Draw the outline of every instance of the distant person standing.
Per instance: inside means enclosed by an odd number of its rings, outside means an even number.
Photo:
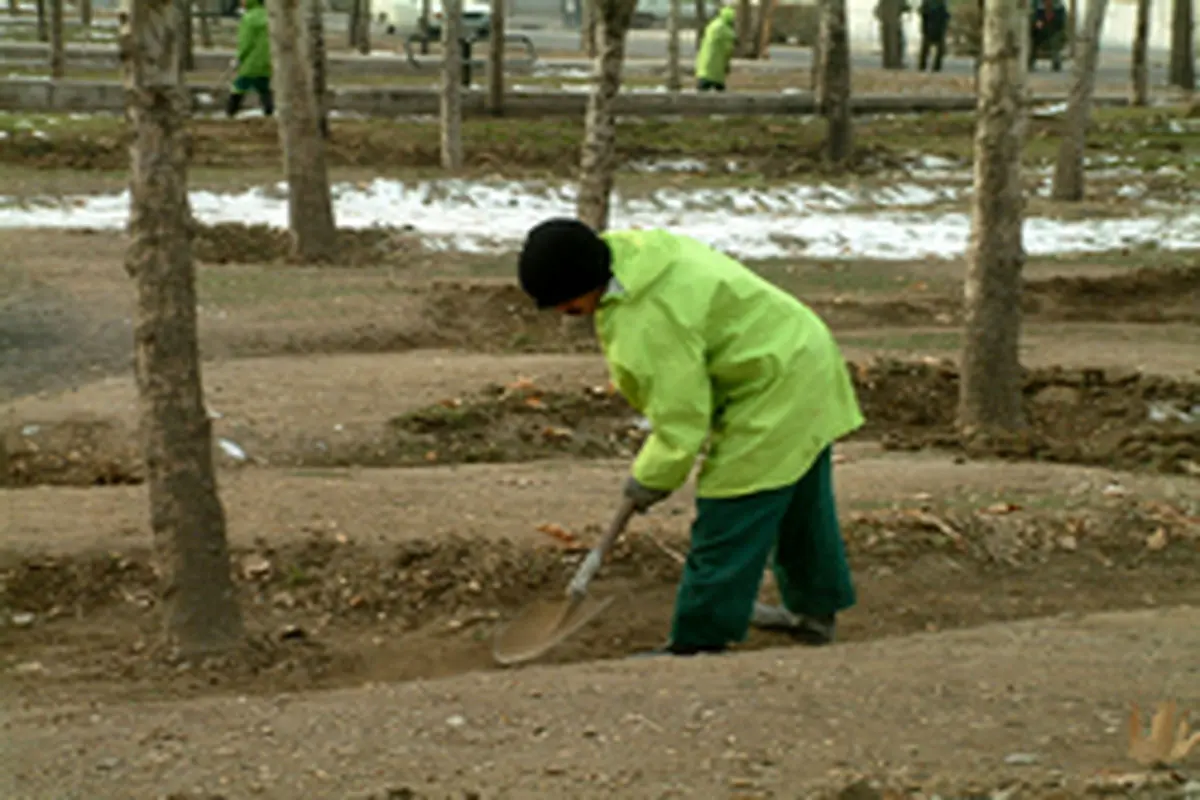
[[[270,116],[274,109],[271,85],[272,69],[267,14],[261,0],[244,0],[244,12],[239,23],[237,35],[237,55],[233,63],[237,71],[229,96],[226,111],[229,118],[235,117],[241,108],[246,93],[252,90],[258,95],[264,115]]]
[[[732,7],[726,6],[721,9],[711,22],[706,26],[702,42],[695,61],[695,71],[698,91],[724,91],[726,78],[729,71],[736,43],[735,22],[736,12]]]
[[[921,20],[921,42],[919,60],[919,71],[925,71],[930,51],[933,50],[932,72],[941,72],[949,23],[951,16],[946,0],[922,0],[919,9]]]

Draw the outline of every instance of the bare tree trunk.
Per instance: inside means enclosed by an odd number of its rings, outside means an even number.
[[[50,61],[49,65],[51,78],[56,80],[64,78],[65,72],[64,15],[63,0],[48,0],[50,4],[50,23],[49,27],[50,37]]]
[[[1196,83],[1194,41],[1193,35],[1194,23],[1192,0],[1174,0],[1172,19],[1172,34],[1169,61],[1169,83],[1189,92],[1194,91]]]
[[[1019,356],[1021,273],[1025,258],[1022,240],[1024,202],[1021,175],[1021,155],[1026,123],[1026,55],[1029,44],[1029,0],[988,0],[983,21],[982,58],[974,153],[974,186],[972,198],[972,225],[965,290],[966,317],[958,421],[964,436],[1017,432],[1026,426],[1022,405],[1022,380]]]
[[[755,29],[755,45],[754,54],[757,59],[765,60],[769,58],[770,37],[775,6],[775,0],[760,0]]]
[[[308,41],[308,53],[311,65],[311,72],[316,112],[318,116],[318,129],[323,139],[328,139],[330,134],[328,115],[329,99],[327,81],[327,59],[322,10],[322,0],[305,0],[307,4],[307,17],[306,22]]]
[[[348,12],[347,33],[347,47],[353,49],[357,47],[360,28],[359,21],[362,11],[362,0],[350,0]]]
[[[505,78],[505,44],[506,28],[505,23],[506,5],[505,0],[491,0],[491,26],[489,32],[488,101],[488,109],[492,115],[501,116],[504,112]]]
[[[706,0],[694,0],[695,20],[695,47],[698,51],[702,43],[703,37],[708,21],[708,17],[706,5]]]
[[[736,46],[735,53],[740,58],[750,58],[749,48],[751,43],[753,24],[753,15],[750,0],[737,0],[735,23]]]
[[[682,75],[680,57],[680,36],[681,0],[669,0],[667,23],[667,89],[672,92],[679,92],[682,87]]]
[[[430,22],[432,14],[432,0],[421,0],[421,10],[420,27],[422,36],[421,41],[421,55],[428,55],[429,51],[431,25]]]
[[[172,0],[132,0],[120,16],[120,39],[128,118],[132,126],[130,243],[125,264],[137,288],[135,340],[141,423],[153,536],[161,567],[166,634],[188,657],[236,649],[243,637],[243,621],[231,576],[224,512],[217,492],[210,421],[204,405],[197,337],[196,298],[190,236],[191,219],[187,191],[187,115],[190,103],[180,68],[177,7]]]
[[[78,7],[81,25],[85,27],[91,27],[93,20],[93,9],[91,0],[79,0]],[[11,5],[16,5],[16,0],[12,0]]]
[[[273,79],[277,103],[278,124],[289,193],[289,228],[291,233],[293,258],[307,262],[328,261],[335,255],[336,233],[318,108],[311,67],[310,40],[306,30],[311,0],[268,0],[269,24]]]
[[[8,12],[10,16],[16,17],[20,15],[20,9],[18,0],[8,0]]]
[[[1079,56],[1073,63],[1074,79],[1063,124],[1063,130],[1053,179],[1052,198],[1061,201],[1079,201],[1083,199],[1085,178],[1084,155],[1099,56],[1101,33],[1108,0],[1089,0],[1086,17],[1080,39]]]
[[[462,168],[464,160],[462,137],[462,116],[461,83],[463,60],[460,48],[462,7],[461,0],[442,0],[443,11],[442,34],[443,58],[442,83],[440,106],[441,126],[441,166],[448,171],[457,171]]]
[[[211,15],[214,9],[213,0],[199,0],[200,17],[199,23],[201,43],[203,48],[211,50],[214,45],[212,34],[212,30]]]
[[[827,12],[824,6],[826,0],[816,0],[818,19],[818,31],[812,46],[810,88],[814,94],[814,98],[819,100],[816,95],[823,83],[823,70],[824,58],[822,48],[824,19]]]
[[[606,0],[580,0],[581,6],[581,48],[589,58],[597,58],[598,36],[598,18],[600,11],[597,5]]]
[[[48,25],[46,4],[49,0],[36,0],[35,6],[36,10],[36,28],[38,41],[43,42],[48,42],[50,34]]]
[[[371,30],[371,25],[373,10],[371,0],[356,0],[356,5],[359,9],[358,28],[356,46],[359,53],[363,55],[369,55],[372,49]]]
[[[879,0],[877,8],[879,17],[882,45],[882,68],[893,70],[903,68],[903,54],[901,50],[901,0]]]
[[[846,14],[846,0],[823,0],[820,12],[818,46],[819,64],[815,70],[815,100],[826,121],[826,157],[833,165],[846,166],[851,161],[853,150],[853,128],[851,112],[851,63]]]
[[[1147,106],[1149,94],[1148,43],[1150,0],[1137,0],[1135,29],[1132,47],[1131,72],[1131,88],[1130,103],[1134,106]]]
[[[606,230],[609,219],[611,194],[616,166],[616,127],[614,107],[621,85],[626,37],[636,5],[636,0],[596,0],[601,38],[601,52],[595,66],[596,78],[589,97],[585,121],[585,133],[582,151],[580,185],[577,203],[577,217],[597,231]]]
[[[191,12],[192,0],[176,0],[178,16],[180,43],[179,56],[181,60],[181,68],[186,71],[192,71],[195,67],[192,27],[192,16]]]
[[[1078,56],[1077,41],[1079,26],[1079,0],[1069,0],[1067,24],[1066,30],[1068,54],[1073,61]]]

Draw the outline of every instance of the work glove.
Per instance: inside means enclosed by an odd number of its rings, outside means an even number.
[[[632,501],[635,510],[640,513],[644,513],[658,503],[670,496],[671,492],[667,490],[652,489],[641,484],[631,476],[626,479],[623,489],[623,493],[626,498]]]

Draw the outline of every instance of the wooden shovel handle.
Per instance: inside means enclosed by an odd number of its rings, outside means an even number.
[[[605,533],[584,559],[568,587],[567,592],[568,596],[577,599],[586,594],[588,585],[602,564],[609,550],[624,530],[635,512],[635,505],[631,498],[623,498],[622,502]]]

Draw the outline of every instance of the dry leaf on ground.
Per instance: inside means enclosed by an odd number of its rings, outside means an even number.
[[[537,527],[538,531],[549,536],[558,542],[569,547],[575,547],[580,546],[580,542],[577,536],[576,536],[562,526],[555,523],[545,523]]]
[[[1160,703],[1151,721],[1149,736],[1143,736],[1140,710],[1136,703],[1132,704],[1128,724],[1129,756],[1140,764],[1156,768],[1167,768],[1183,760],[1195,748],[1200,745],[1200,732],[1192,733],[1185,718],[1177,718],[1177,708],[1174,700]]]

